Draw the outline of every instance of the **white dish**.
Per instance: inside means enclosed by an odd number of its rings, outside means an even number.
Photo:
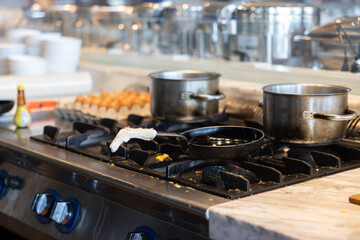
[[[25,44],[13,43],[0,43],[0,59],[5,59],[9,56],[15,54],[25,54],[26,50],[26,48]]]
[[[46,39],[42,41],[41,54],[47,61],[47,69],[49,73],[70,73],[76,71],[81,51],[81,46],[82,42],[81,39],[74,38],[70,37],[61,37],[57,38],[52,38]]]
[[[12,55],[8,57],[8,70],[10,74],[17,75],[39,75],[46,74],[47,72],[47,68],[45,59],[41,57],[36,56],[20,55]]]
[[[27,51],[29,55],[38,56],[40,56],[42,51],[43,41],[47,39],[57,38],[61,37],[61,34],[57,32],[50,32],[46,33],[43,33],[39,35],[36,35],[27,37],[25,41],[27,46]]]
[[[41,31],[36,29],[18,28],[17,29],[13,29],[9,30],[8,34],[8,38],[9,42],[14,43],[24,43],[26,37],[37,35],[41,35]]]

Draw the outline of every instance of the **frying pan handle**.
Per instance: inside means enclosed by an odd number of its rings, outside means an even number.
[[[181,98],[182,100],[186,100],[193,99],[201,101],[211,101],[220,100],[225,98],[225,94],[220,92],[214,95],[202,94],[197,94],[189,92],[182,92],[181,94]]]
[[[157,132],[157,136],[162,137],[175,137],[177,140],[181,148],[181,150],[187,153],[188,153],[189,149],[189,144],[188,140],[185,136],[174,133],[161,132]]]
[[[303,118],[306,119],[321,119],[333,121],[346,121],[351,120],[356,118],[357,116],[356,112],[353,111],[347,108],[345,112],[347,113],[343,114],[324,114],[308,111],[304,111],[303,114]]]

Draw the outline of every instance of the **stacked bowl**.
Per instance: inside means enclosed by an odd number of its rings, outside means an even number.
[[[61,33],[55,32],[46,32],[48,33],[43,33],[39,35],[28,36],[25,41],[27,46],[27,51],[29,55],[36,56],[40,56],[41,52],[42,45],[42,41],[46,39],[57,38],[61,37]]]
[[[8,57],[8,71],[10,74],[19,75],[39,75],[46,74],[46,62],[44,58],[36,56],[22,55],[12,55]]]
[[[41,55],[46,59],[47,63],[47,69],[48,73],[70,73],[76,71],[81,51],[81,46],[82,42],[80,39],[69,37],[61,37],[57,38],[49,38],[42,41],[41,51]]]
[[[7,60],[9,56],[14,55],[25,54],[26,50],[26,46],[24,44],[14,43],[0,43],[0,74],[7,74],[9,73],[8,68],[8,64],[7,66],[8,61]]]
[[[34,36],[42,34],[40,30],[33,29],[19,28],[15,28],[17,29],[13,29],[9,30],[8,35],[8,39],[10,43],[24,43],[25,39],[30,36]]]

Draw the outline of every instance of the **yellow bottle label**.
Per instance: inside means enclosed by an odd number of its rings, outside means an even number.
[[[21,105],[23,106],[18,106],[14,119],[14,122],[17,127],[26,127],[30,124],[31,120],[31,118],[26,106],[27,105]]]

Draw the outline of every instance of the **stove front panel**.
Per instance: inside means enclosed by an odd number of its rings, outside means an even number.
[[[144,214],[137,211],[115,203],[95,194],[84,191],[78,188],[49,178],[19,167],[5,161],[0,162],[0,170],[4,170],[10,175],[20,177],[24,182],[24,187],[19,190],[7,188],[6,192],[0,200],[0,224],[4,227],[15,233],[28,239],[70,239],[126,239],[130,232],[143,232],[151,229],[158,237],[158,239],[167,239],[171,238],[180,239],[206,239],[206,237],[195,234],[185,229]],[[56,227],[56,223],[53,219],[48,223],[42,223],[35,217],[35,213],[32,209],[33,200],[35,195],[51,189],[55,191],[59,194],[60,202],[70,198],[76,199],[81,204],[79,217],[73,230],[69,233],[63,233]]]

